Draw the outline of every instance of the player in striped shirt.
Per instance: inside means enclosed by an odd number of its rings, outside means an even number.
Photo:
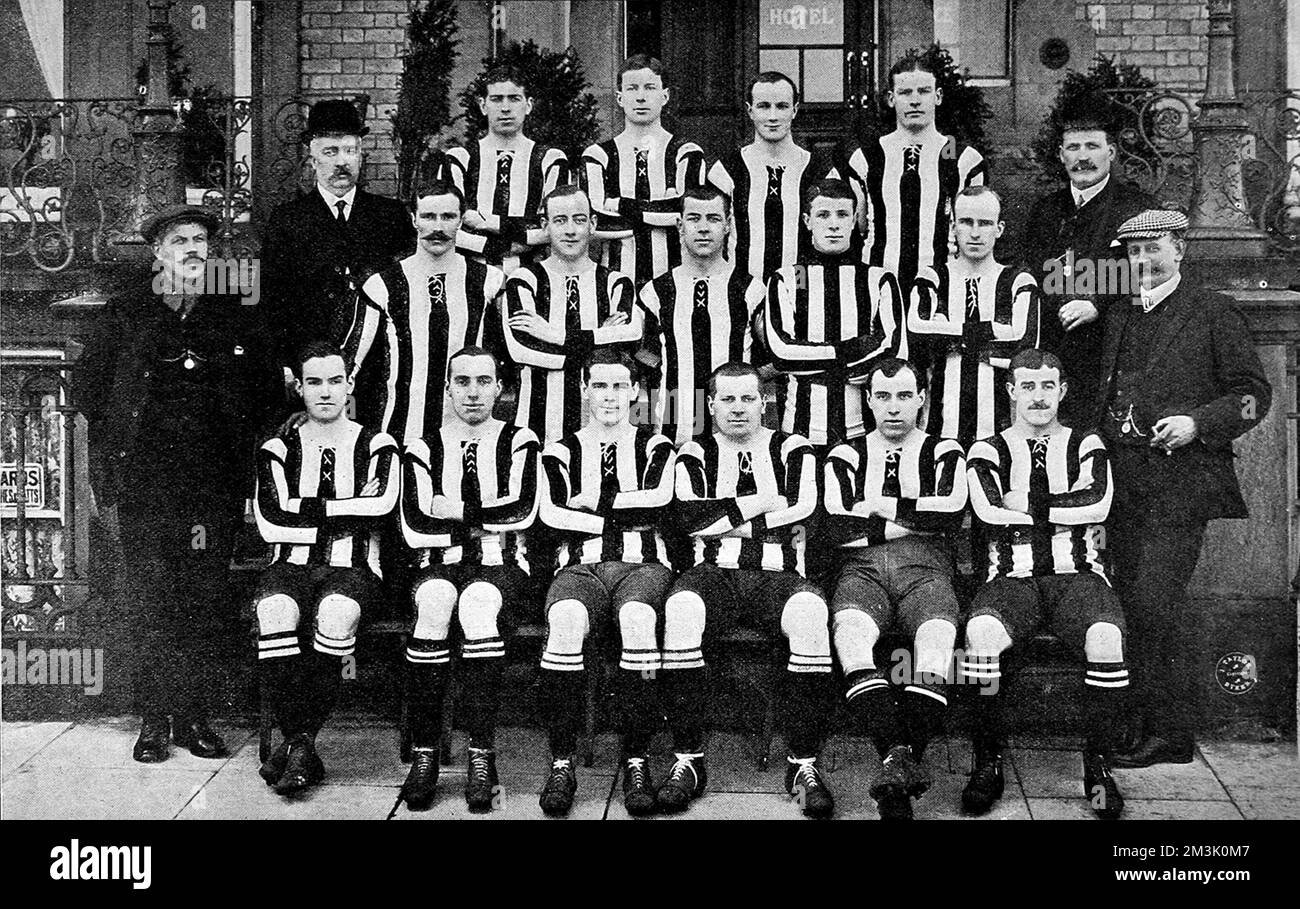
[[[607,347],[592,352],[582,370],[583,395],[591,420],[582,430],[544,447],[543,464],[546,486],[541,505],[541,519],[563,534],[558,571],[545,598],[548,635],[542,658],[539,700],[544,706],[552,756],[551,770],[539,802],[547,815],[564,815],[571,807],[577,783],[573,763],[585,681],[584,643],[589,633],[605,638],[615,627],[622,643],[617,682],[619,710],[618,724],[623,740],[624,799],[630,814],[646,813],[655,806],[645,755],[659,715],[654,679],[660,663],[656,629],[658,614],[672,580],[659,527],[673,494],[675,452],[670,441],[647,426],[634,426],[628,419],[637,391],[633,360],[626,354]]]
[[[801,791],[804,814],[829,818],[835,806],[817,763],[830,723],[832,676],[827,606],[820,589],[803,577],[804,531],[802,524],[813,512],[818,496],[815,454],[805,438],[762,427],[763,398],[759,374],[751,365],[734,361],[718,367],[708,380],[708,404],[713,430],[682,446],[676,465],[677,521],[695,539],[695,566],[678,579],[664,606],[663,686],[676,760],[667,778],[657,791],[657,805],[665,811],[682,811],[703,792],[706,781],[704,744],[708,694],[704,648],[732,626],[743,623],[787,642],[788,656],[781,697],[788,750],[786,788],[792,795]]]
[[[817,447],[863,436],[870,430],[868,409],[864,405],[866,373],[874,361],[887,356],[907,357],[905,314],[894,277],[883,269],[858,263],[848,254],[854,216],[854,196],[845,181],[829,179],[817,183],[805,194],[805,220],[812,237],[813,257],[800,264],[779,269],[767,283],[764,325],[766,345],[778,370],[787,375],[787,388],[782,417],[782,430],[807,437]]]
[[[353,653],[360,614],[379,592],[378,525],[397,505],[399,485],[398,447],[390,435],[368,429],[346,417],[347,400],[353,385],[338,347],[327,342],[311,342],[297,359],[295,386],[304,399],[307,420],[285,435],[272,437],[259,449],[254,514],[262,538],[274,546],[273,561],[261,577],[254,599],[258,623],[259,674],[285,738],[259,773],[281,795],[293,794],[318,782],[325,772],[314,743],[336,700],[345,657]],[[299,643],[302,616],[314,612],[313,647],[304,655]]]
[[[505,277],[499,268],[466,258],[455,251],[455,241],[464,211],[464,199],[453,184],[437,180],[415,190],[413,221],[419,236],[416,253],[371,276],[363,286],[356,315],[343,347],[354,376],[369,355],[381,357],[383,368],[376,423],[401,441],[423,437],[440,426],[445,416],[447,364],[451,354],[465,346],[483,344],[485,313],[503,288]]]
[[[950,234],[953,199],[962,188],[987,182],[987,163],[978,151],[937,130],[934,111],[943,101],[936,74],[926,57],[912,52],[897,62],[890,70],[887,103],[895,112],[896,128],[850,153],[848,165],[859,200],[859,228],[863,236],[863,262],[885,268],[895,274],[904,293],[908,293],[919,268],[945,263],[950,257]]]
[[[974,185],[958,194],[954,208],[958,256],[949,262],[921,268],[914,284],[908,314],[909,340],[914,353],[922,353],[931,366],[927,430],[933,435],[959,441],[963,449],[1010,426],[1010,402],[1004,391],[1009,360],[1020,349],[1037,347],[1039,316],[1038,285],[1030,273],[999,264],[993,257],[994,244],[1005,228],[1000,218],[1001,199],[992,188]]]
[[[917,426],[925,398],[917,366],[892,357],[877,363],[867,377],[868,400],[877,427],[863,439],[833,448],[824,469],[827,542],[838,546],[839,561],[832,600],[833,637],[844,676],[849,710],[865,724],[883,761],[883,772],[870,790],[882,819],[912,819],[911,798],[918,797],[930,786],[930,775],[922,762],[926,746],[942,726],[948,703],[946,691],[961,612],[953,587],[954,562],[945,534],[959,525],[968,498],[963,450],[957,442],[928,434]],[[894,630],[913,643],[912,653],[897,654],[910,662],[902,685],[891,684],[892,671],[877,666],[873,651],[882,633]]]
[[[479,91],[478,106],[487,121],[488,133],[463,147],[448,149],[444,156],[442,176],[452,182],[467,200],[467,210],[456,238],[457,249],[465,255],[477,256],[509,273],[519,266],[521,257],[545,245],[547,238],[539,223],[541,200],[549,191],[570,181],[569,161],[561,150],[534,142],[522,130],[534,103],[523,75],[515,67],[500,65],[489,70]]]
[[[415,618],[407,648],[413,759],[402,793],[409,808],[424,811],[433,801],[438,775],[438,750],[451,649],[451,622],[454,613],[459,624],[460,650],[459,674],[461,715],[469,736],[465,797],[471,811],[490,811],[497,789],[494,736],[505,652],[501,626],[510,611],[531,598],[532,590],[521,532],[532,523],[538,508],[538,441],[531,431],[491,417],[502,388],[494,356],[481,347],[466,347],[451,356],[447,389],[453,411],[437,433],[425,439],[408,440],[403,456],[401,523],[405,543],[419,553],[419,571],[412,586]]]
[[[549,237],[550,253],[545,259],[516,270],[506,283],[506,302],[502,312],[506,349],[511,359],[520,366],[520,385],[516,424],[530,428],[544,444],[563,438],[581,428],[585,408],[581,397],[580,366],[595,347],[615,344],[632,352],[643,337],[644,321],[642,311],[635,304],[635,289],[629,277],[593,262],[588,254],[596,220],[586,193],[576,186],[567,185],[553,190],[544,200],[542,223]]]
[[[706,161],[700,145],[668,132],[661,123],[662,111],[669,97],[660,60],[640,54],[628,58],[620,67],[616,100],[624,115],[625,129],[613,138],[588,147],[583,153],[584,183],[601,224],[601,235],[605,240],[601,259],[608,268],[630,275],[638,288],[681,262],[681,256],[676,226],[680,212],[681,198],[687,189],[705,183]]]
[[[1110,771],[1110,757],[1122,691],[1130,684],[1124,653],[1124,615],[1101,562],[1100,537],[1113,497],[1108,451],[1097,434],[1084,434],[1059,423],[1058,408],[1067,390],[1060,360],[1052,353],[1026,349],[1012,358],[1008,388],[1016,418],[1010,428],[971,447],[967,464],[971,503],[976,514],[991,529],[989,581],[972,600],[966,628],[966,654],[961,668],[968,679],[986,688],[974,699],[974,768],[962,797],[966,810],[985,813],[1002,794],[1001,654],[1045,626],[1086,655],[1085,702],[1084,793],[1099,817],[1118,818],[1125,804]]]

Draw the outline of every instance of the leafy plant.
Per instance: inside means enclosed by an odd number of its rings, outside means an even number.
[[[409,50],[403,57],[404,67],[400,82],[397,109],[392,119],[397,155],[399,198],[406,198],[417,178],[422,160],[435,150],[439,134],[461,117],[452,113],[450,103],[451,85],[459,42],[455,0],[431,0],[412,10],[407,28]]]
[[[174,38],[174,29],[166,48],[168,79],[168,94],[172,100],[182,102],[178,108],[178,118],[181,135],[182,166],[188,184],[198,186],[219,185],[224,181],[226,150],[226,135],[223,129],[232,100],[212,83],[201,87],[191,87],[191,67],[184,54],[184,46]],[[139,62],[136,72],[137,93],[144,97],[149,81],[149,63],[147,57]]]

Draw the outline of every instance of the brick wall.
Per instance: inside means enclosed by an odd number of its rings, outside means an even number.
[[[366,153],[365,175],[368,190],[386,195],[396,194],[396,165],[393,151],[391,119],[396,107],[411,0],[302,0],[300,39],[301,91],[309,97],[349,97],[356,94],[368,94],[372,100],[366,123],[371,131],[362,142]]]
[[[1199,94],[1205,87],[1208,47],[1207,24],[1207,7],[1205,3],[1189,3],[1184,0],[1152,0],[1146,3],[1089,2],[1078,0],[1075,11],[1076,19],[1089,22],[1095,34],[1096,51],[1121,62],[1135,65],[1165,88]]]

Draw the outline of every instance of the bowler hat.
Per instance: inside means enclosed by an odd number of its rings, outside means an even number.
[[[141,233],[147,242],[153,243],[164,230],[172,224],[180,222],[191,222],[203,224],[211,233],[216,231],[220,223],[219,216],[211,209],[200,206],[177,203],[164,208],[146,219],[141,226]]]
[[[301,137],[303,142],[309,142],[314,137],[326,134],[337,133],[362,137],[368,134],[369,130],[364,125],[356,106],[352,102],[342,99],[328,99],[317,102],[310,110],[307,127]]]

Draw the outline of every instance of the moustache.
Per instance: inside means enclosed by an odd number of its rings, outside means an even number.
[[[454,239],[456,235],[436,230],[425,235],[425,239],[442,240],[449,241]]]
[[[1044,410],[1049,409],[1049,405],[1043,404],[1031,404],[1028,409],[1033,410]]]
[[[1085,161],[1081,161],[1070,169],[1075,172],[1086,171],[1094,171],[1099,168],[1091,162]]]

